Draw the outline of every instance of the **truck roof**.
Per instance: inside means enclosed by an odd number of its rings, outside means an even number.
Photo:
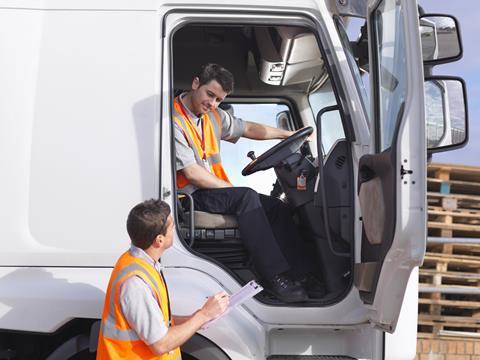
[[[15,0],[2,1],[0,8],[35,10],[125,10],[148,11],[156,11],[161,7],[192,7],[196,8],[203,7],[208,7],[219,8],[218,1],[212,0],[193,1],[175,0],[88,0],[46,0],[40,1],[32,0],[28,0],[20,2]],[[328,3],[330,8],[333,9],[332,4],[336,4],[334,0],[296,0],[293,4],[291,0],[265,0],[261,1],[255,0],[236,0],[232,1],[223,1],[221,7],[236,7],[236,6],[257,8],[259,9],[266,6],[270,7],[287,8],[299,8],[318,9],[320,3]]]

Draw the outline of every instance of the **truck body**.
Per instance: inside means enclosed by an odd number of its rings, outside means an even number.
[[[171,116],[173,96],[188,89],[195,72],[203,63],[216,62],[231,70],[236,80],[235,92],[225,100],[227,109],[292,131],[312,125],[320,136],[270,166],[274,169],[240,178],[242,162],[231,146],[222,157],[231,164],[232,179],[261,191],[272,177],[279,195],[293,208],[294,218],[311,248],[327,288],[326,297],[299,304],[284,304],[269,296],[256,297],[199,333],[182,348],[184,359],[264,359],[301,358],[410,359],[415,357],[418,272],[414,269],[422,263],[426,236],[426,167],[427,159],[424,100],[424,70],[416,0],[336,1],[332,0],[197,2],[151,0],[41,1],[5,1],[0,5],[0,154],[2,174],[0,193],[0,353],[11,359],[38,359],[89,358],[93,355],[108,279],[116,260],[130,245],[124,225],[129,208],[148,198],[161,198],[170,204],[177,228],[173,246],[162,258],[174,315],[188,315],[200,307],[208,296],[221,290],[233,293],[256,276],[241,245],[241,234],[232,226],[199,225],[200,218],[190,221],[175,183],[175,148]],[[366,95],[360,66],[345,29],[350,16],[367,19],[371,96]],[[301,173],[307,175],[307,189],[297,189],[295,181]],[[270,146],[246,143],[240,146],[262,152]]]

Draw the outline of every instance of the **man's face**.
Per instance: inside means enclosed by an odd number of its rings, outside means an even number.
[[[194,78],[192,85],[192,112],[197,115],[201,115],[217,108],[219,104],[223,101],[228,94],[224,91],[222,87],[216,80],[212,80],[205,84],[200,86],[198,78]]]

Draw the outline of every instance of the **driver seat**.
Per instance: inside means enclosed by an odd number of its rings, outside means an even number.
[[[240,243],[240,236],[238,224],[236,217],[233,215],[208,213],[203,211],[194,210],[193,217],[193,225],[194,239],[190,235],[192,227],[190,223],[191,221],[191,215],[189,210],[180,209],[179,213],[180,223],[180,229],[184,238],[191,247],[196,250],[205,246],[221,247],[221,243],[227,241],[227,242],[236,241]]]
[[[179,220],[180,220],[180,227],[182,234],[187,241],[190,240],[190,245],[193,246],[196,239],[223,239],[226,237],[223,233],[227,232],[231,238],[232,234],[238,233],[238,223],[236,218],[234,215],[210,213],[203,211],[195,210],[194,200],[191,195],[179,189],[177,192],[179,196],[177,200]],[[194,237],[190,237],[190,232],[193,228]],[[191,209],[193,209],[193,218],[191,215]],[[239,234],[235,235],[239,238]]]
[[[238,229],[238,223],[236,218],[234,215],[220,214],[209,213],[207,212],[195,210],[194,213],[194,220],[195,228],[214,229]],[[188,210],[183,214],[185,214],[186,221],[186,225],[189,226],[190,224],[190,214]]]
[[[178,211],[179,219],[179,229],[182,236],[193,250],[202,254],[208,256],[225,265],[232,270],[243,270],[249,267],[249,257],[241,239],[236,216],[224,214],[217,214],[194,210],[193,215],[193,224],[191,224],[191,215],[189,207],[184,207],[185,202],[179,201]],[[193,201],[191,197],[187,195],[188,200]],[[193,228],[193,237],[189,236]]]

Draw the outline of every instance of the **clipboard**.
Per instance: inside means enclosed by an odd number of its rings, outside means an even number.
[[[216,318],[211,320],[204,324],[201,328],[202,330],[206,329],[219,319],[226,315],[233,309],[239,306],[249,299],[250,299],[257,294],[263,291],[263,287],[256,282],[255,280],[251,280],[237,292],[231,295],[229,305],[225,311],[225,312]]]

